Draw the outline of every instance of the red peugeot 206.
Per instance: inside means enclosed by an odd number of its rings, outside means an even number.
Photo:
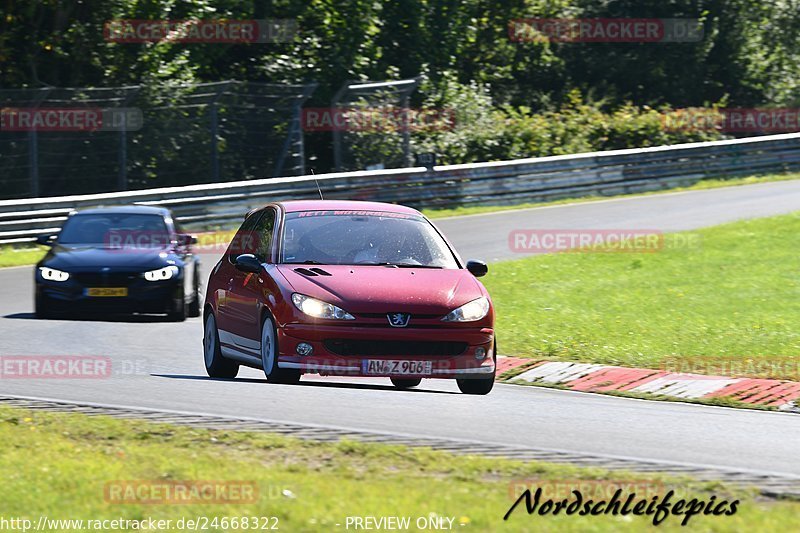
[[[496,354],[493,305],[485,288],[476,278],[487,274],[487,265],[479,260],[463,263],[453,248],[432,223],[418,211],[402,206],[372,202],[319,200],[274,203],[250,212],[220,261],[212,268],[204,308],[204,360],[209,377],[236,377],[240,365],[263,369],[269,382],[296,383],[304,372],[325,375],[388,377],[397,388],[415,387],[424,378],[456,379],[460,391],[470,394],[488,394],[494,385]]]

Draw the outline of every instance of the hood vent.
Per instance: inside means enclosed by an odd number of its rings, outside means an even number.
[[[301,267],[294,269],[294,272],[310,277],[321,276],[331,276],[332,274],[320,268],[315,267],[310,269]]]

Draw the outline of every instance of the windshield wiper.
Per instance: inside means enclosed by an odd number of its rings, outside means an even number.
[[[398,265],[388,262],[360,262],[358,263],[354,263],[350,265],[352,266],[386,266],[397,267]]]
[[[432,265],[428,265],[403,263],[381,262],[363,262],[354,264],[354,266],[384,266],[398,268],[422,268],[437,269],[441,269],[444,267]]]
[[[304,264],[309,265],[320,265],[324,264],[320,262],[315,260],[304,260],[306,261],[296,262],[286,262],[283,264],[293,264],[300,265]]]
[[[393,265],[399,268],[417,268],[438,269],[442,269],[445,267],[433,265],[421,265],[402,263],[398,263]]]

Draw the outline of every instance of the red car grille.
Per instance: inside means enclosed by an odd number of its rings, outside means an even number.
[[[388,313],[360,313],[356,315],[360,318],[377,319],[387,322]],[[427,320],[440,318],[445,315],[431,314],[412,314],[410,317],[411,320],[417,320],[422,319]]]
[[[453,356],[462,354],[467,348],[468,344],[464,342],[436,341],[388,341],[366,340],[334,339],[324,340],[325,348],[335,354],[342,356],[420,356],[424,355],[433,356]]]

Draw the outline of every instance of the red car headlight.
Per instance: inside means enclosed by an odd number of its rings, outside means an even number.
[[[292,293],[292,301],[297,309],[309,316],[316,318],[344,320],[355,320],[354,316],[337,306],[299,293]]]
[[[459,322],[468,322],[480,320],[488,314],[489,308],[489,300],[485,297],[481,297],[471,301],[449,312],[442,320],[444,321]]]

